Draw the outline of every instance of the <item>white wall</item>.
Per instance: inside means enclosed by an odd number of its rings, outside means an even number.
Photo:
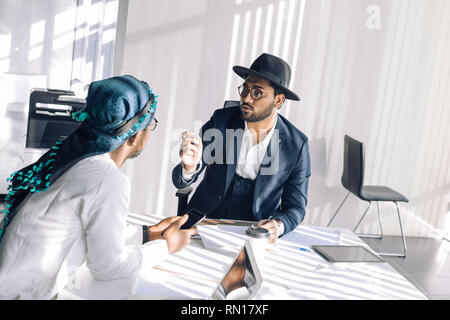
[[[157,116],[160,123],[142,156],[126,164],[124,170],[132,180],[131,211],[172,216],[176,211],[175,189],[171,182],[171,171],[177,160],[176,156],[181,130],[198,128],[227,99],[237,99],[236,88],[242,80],[230,70],[236,64],[247,66],[262,52],[277,54],[290,63],[293,73],[291,88],[303,99],[299,102],[289,102],[281,112],[310,138],[312,165],[307,213],[304,224],[325,225],[347,192],[340,184],[344,133],[366,143],[366,185],[387,185],[407,196],[411,202],[400,205],[406,234],[417,236],[440,236],[449,227],[450,177],[449,83],[450,77],[450,2],[443,0],[234,0],[168,0],[164,1],[130,0],[122,74],[131,74],[144,79],[160,95]],[[350,196],[333,225],[352,228],[367,204]],[[393,204],[381,204],[385,234],[400,234]],[[377,233],[376,210],[372,210],[367,218],[363,232]]]
[[[71,70],[70,65],[72,59],[74,42],[74,28],[76,21],[76,14],[77,0],[71,0],[56,1],[50,0],[32,0],[25,2],[21,1],[1,0],[0,7],[0,74],[5,73],[28,75],[40,74],[47,76],[47,85],[52,88],[65,89],[70,89]]]
[[[46,78],[42,87],[71,90],[81,97],[86,95],[88,85],[94,80],[102,79],[111,75],[118,13],[118,0],[30,0],[24,1],[0,0],[0,103],[4,102],[8,94],[4,82],[18,90],[22,87],[17,83],[12,84],[7,82],[14,82],[14,74],[23,78],[42,75]],[[28,98],[29,92],[21,92],[22,95]]]

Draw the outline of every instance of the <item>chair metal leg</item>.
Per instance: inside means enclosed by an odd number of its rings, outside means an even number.
[[[350,192],[348,192],[346,196],[337,209],[330,220],[329,221],[327,225],[328,228],[329,226],[335,217],[350,194]]]
[[[377,211],[379,223],[380,229],[380,238],[384,237],[383,236],[383,232],[382,225],[381,216],[380,214],[378,201],[376,202],[377,206]]]
[[[380,230],[380,235],[362,234],[356,234],[360,237],[363,238],[367,238],[382,239],[383,235],[382,224],[381,217],[379,209],[378,201],[376,202],[377,206],[377,209],[378,219]],[[364,216],[368,209],[366,209],[366,211],[361,218],[356,226],[353,230],[353,232],[354,232],[362,221],[364,217]],[[370,208],[370,203],[369,206]]]
[[[368,211],[371,206],[371,201],[369,201],[369,205],[368,206],[361,217],[356,225],[353,229],[353,232],[355,232],[358,227],[359,226],[366,215]],[[370,235],[360,235],[358,234],[359,237],[365,237],[369,236],[370,238]]]
[[[403,230],[401,218],[398,205],[396,201],[393,202],[396,204],[396,205],[400,228],[402,238],[403,248],[403,253],[377,253],[380,255],[389,256],[402,257],[406,257],[407,251],[406,242]]]

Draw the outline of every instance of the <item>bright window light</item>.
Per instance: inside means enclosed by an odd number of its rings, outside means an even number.
[[[41,45],[39,45],[35,47],[30,49],[28,55],[28,60],[30,61],[34,60],[38,58],[42,55],[43,50],[43,46]]]
[[[57,36],[65,33],[74,29],[74,25],[76,21],[76,13],[77,9],[78,8],[74,7],[62,12],[55,15],[54,30],[54,36]]]
[[[292,27],[294,18],[296,0],[290,0],[289,3],[288,15],[287,20],[287,25],[285,35],[283,50],[282,55],[282,59],[287,60],[288,58],[289,51],[290,45],[292,41],[291,40]]]
[[[281,32],[284,22],[284,15],[285,1],[281,1],[279,4],[278,10],[277,21],[275,32],[274,49],[274,55],[278,55],[280,45],[281,37]]]
[[[10,61],[10,59],[8,58],[3,58],[5,59],[0,59],[0,73],[4,73],[9,71]]]
[[[69,45],[73,45],[74,37],[74,30],[73,32],[69,32],[58,37],[54,39],[52,48],[53,50],[57,50]]]
[[[33,23],[30,30],[30,47],[40,44],[44,41],[45,29],[45,20],[40,20],[40,21]]]
[[[260,27],[261,23],[262,9],[261,7],[258,7],[256,11],[255,26],[253,38],[253,40],[251,52],[251,57],[252,59],[256,58],[257,53],[257,49],[258,41],[260,33]]]
[[[11,34],[0,34],[0,59],[5,58],[10,56],[11,44]]]
[[[102,36],[102,44],[106,44],[114,41],[115,39],[116,31],[113,27],[112,29],[104,30]]]
[[[269,43],[270,39],[271,30],[272,26],[273,10],[273,4],[270,4],[267,8],[266,22],[266,26],[264,34],[263,51],[264,52],[268,52]]]
[[[101,16],[102,12],[102,4],[101,2],[97,2],[89,7],[89,9],[87,12],[87,20],[88,24],[92,26],[99,22],[99,17]]]
[[[104,26],[107,26],[113,24],[117,21],[118,9],[118,1],[116,0],[115,1],[111,1],[107,3],[105,7]]]
[[[292,90],[294,87],[296,70],[297,68],[297,63],[298,59],[295,57],[299,57],[299,53],[303,23],[305,4],[305,0],[302,0],[299,6],[299,11],[297,17],[298,17],[296,34],[295,36],[294,51],[293,55],[294,59],[292,67],[292,75],[294,75],[291,80],[290,87]],[[285,108],[284,109],[284,113],[285,117],[289,117],[289,115],[291,108],[291,101],[288,101]]]
[[[242,65],[246,64],[246,57],[248,56],[247,51],[248,38],[249,34],[249,29],[251,18],[251,11],[247,10],[245,14],[244,23],[243,36],[241,42],[242,43],[240,59],[239,58],[239,63]]]
[[[233,27],[231,43],[230,50],[230,54],[228,64],[228,71],[226,84],[225,89],[225,96],[224,100],[228,100],[228,99],[230,95],[230,88],[231,84],[232,76],[231,70],[235,60],[235,56],[236,50],[237,40],[239,33],[239,28],[240,16],[239,14],[235,14],[233,22]]]

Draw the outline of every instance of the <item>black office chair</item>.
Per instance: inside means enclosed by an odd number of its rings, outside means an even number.
[[[183,215],[187,206],[189,196],[193,189],[192,187],[188,187],[183,189],[178,189],[176,193],[176,196],[178,199],[177,215]],[[240,106],[240,101],[232,100],[226,100],[224,103],[223,108],[227,108],[231,107]]]
[[[397,202],[409,202],[407,198],[398,192],[386,186],[364,186],[364,144],[345,134],[344,143],[344,163],[341,181],[344,188],[349,191],[330,220],[327,225],[328,227],[335,217],[350,194],[351,192],[360,199],[369,202],[369,205],[352,231],[355,231],[361,223],[374,200],[377,204],[377,208],[380,231],[380,235],[371,235],[357,234],[361,237],[376,238],[381,239],[383,236],[381,216],[379,209],[378,202],[383,201],[395,202],[399,222],[403,245],[403,253],[378,253],[379,255],[403,257],[406,257],[407,251],[405,237],[403,231],[402,222]]]
[[[178,198],[177,215],[180,216],[181,216],[185,213],[188,201],[188,198],[193,189],[192,187],[186,187],[188,188],[178,189],[176,193],[176,197]]]
[[[240,106],[240,101],[236,100],[226,100],[224,103],[223,108],[227,108],[232,107]]]

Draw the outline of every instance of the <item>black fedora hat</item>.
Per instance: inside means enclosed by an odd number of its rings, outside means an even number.
[[[289,65],[282,59],[271,54],[263,53],[253,62],[250,68],[246,68],[241,66],[234,66],[233,68],[234,72],[244,79],[250,75],[255,75],[270,81],[273,85],[279,89],[285,94],[285,99],[297,100],[301,99],[293,92],[288,89],[291,75],[291,70]]]

